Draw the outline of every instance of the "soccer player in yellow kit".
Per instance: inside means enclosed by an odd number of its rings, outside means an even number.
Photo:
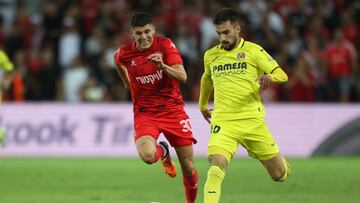
[[[266,88],[270,83],[282,83],[287,81],[287,76],[274,59],[260,46],[254,43],[247,41],[240,37],[241,28],[239,24],[239,14],[234,10],[227,8],[223,8],[215,15],[214,22],[220,43],[206,51],[204,58],[204,73],[201,79],[201,86],[199,102],[199,107],[205,119],[211,123],[211,133],[208,145],[208,156],[210,164],[204,189],[204,203],[215,203],[219,202],[221,191],[221,185],[225,175],[225,171],[231,158],[235,156],[239,143],[245,148],[250,156],[260,161],[264,166],[273,180],[282,182],[285,181],[290,174],[290,167],[288,163],[282,155],[280,155],[278,147],[264,120],[265,110],[258,91],[262,88]],[[213,110],[209,110],[208,103],[211,93],[214,88],[214,105]]]
[[[1,104],[1,99],[2,93],[1,93],[2,88],[4,88],[9,85],[10,80],[11,76],[11,74],[10,74],[13,69],[13,65],[9,59],[7,55],[4,51],[0,50],[0,102]]]
[[[11,72],[13,69],[13,65],[9,59],[7,55],[4,51],[0,50],[0,102],[1,104],[2,96],[2,89],[10,85],[11,73]],[[1,126],[0,127],[0,145],[3,145],[4,137],[5,133],[5,129]]]

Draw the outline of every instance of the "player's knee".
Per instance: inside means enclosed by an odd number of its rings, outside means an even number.
[[[286,159],[284,158],[282,158],[284,164],[284,168],[280,170],[279,170],[278,174],[282,174],[281,175],[273,178],[273,180],[279,182],[283,182],[287,180],[291,173],[291,169],[290,165]]]
[[[152,153],[142,152],[139,154],[141,158],[145,163],[149,164],[153,164],[154,162],[154,154]]]
[[[282,174],[277,172],[274,172],[270,174],[271,177],[273,181],[278,181],[282,176]]]
[[[209,158],[209,161],[210,165],[218,166],[224,170],[226,170],[226,169],[228,165],[228,159],[223,155],[218,154],[216,155],[211,155],[207,158]]]
[[[181,166],[182,168],[183,175],[184,173],[186,176],[190,176],[194,173],[195,169],[195,168],[193,163],[188,163],[183,166]]]
[[[208,177],[217,177],[215,178],[220,179],[221,182],[224,177],[225,175],[225,170],[219,166],[217,165],[212,165],[208,171]]]
[[[272,179],[276,182],[285,182],[287,179],[288,177],[285,173],[284,175],[280,177],[274,178]]]
[[[271,174],[271,176],[273,180],[274,181],[279,182],[283,182],[287,180],[288,175],[286,171],[287,170],[282,170],[280,171],[280,170],[275,173]]]

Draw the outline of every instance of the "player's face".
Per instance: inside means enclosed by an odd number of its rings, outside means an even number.
[[[147,24],[147,25],[140,27],[135,27],[131,28],[131,32],[133,37],[134,37],[137,49],[141,50],[139,51],[145,50],[150,48],[153,42],[153,37],[155,33],[155,28],[153,24]]]
[[[240,40],[240,35],[239,37],[240,31],[240,25],[236,23],[233,23],[233,24],[229,21],[227,21],[221,24],[217,25],[216,26],[216,31],[218,35],[219,40],[222,47],[226,50],[231,50],[237,46]]]

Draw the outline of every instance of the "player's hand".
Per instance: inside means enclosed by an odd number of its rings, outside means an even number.
[[[165,65],[162,58],[162,54],[158,52],[154,53],[148,56],[147,59],[151,61],[157,65],[160,69],[164,69]]]
[[[213,109],[206,109],[202,111],[201,112],[205,120],[209,123],[211,122],[211,116]]]
[[[260,88],[262,89],[266,89],[269,85],[271,82],[272,84],[272,80],[271,76],[267,75],[263,75],[259,77],[259,79],[258,77],[256,81],[260,84]]]

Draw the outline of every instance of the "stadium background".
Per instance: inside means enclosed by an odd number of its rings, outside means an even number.
[[[360,159],[360,107],[358,103],[360,96],[359,66],[360,62],[360,0],[354,0],[232,0],[198,0],[53,0],[0,0],[0,48],[8,53],[15,66],[15,77],[10,89],[4,92],[4,102],[0,107],[0,127],[6,128],[6,146],[0,149],[0,203],[45,202],[118,202],[135,203],[156,201],[174,203],[185,201],[180,198],[174,200],[173,196],[183,197],[180,177],[171,182],[163,175],[159,165],[147,166],[137,159],[132,140],[132,116],[129,92],[123,88],[114,68],[112,59],[114,50],[129,40],[128,19],[134,11],[147,11],[153,14],[158,34],[171,37],[181,53],[188,76],[188,83],[182,86],[186,107],[192,120],[194,133],[200,141],[195,150],[198,169],[201,175],[199,183],[201,188],[204,182],[207,166],[205,155],[209,129],[196,107],[199,91],[199,80],[203,71],[202,56],[204,50],[216,43],[216,34],[210,18],[223,5],[239,10],[242,14],[242,34],[244,38],[261,44],[279,63],[289,76],[289,83],[279,86],[273,86],[261,92],[268,114],[266,119],[285,156],[290,157],[294,172],[288,183],[274,186],[258,163],[245,157],[245,152],[240,150],[238,158],[231,163],[224,188],[223,203],[248,202],[342,202],[351,203],[360,200]],[[346,65],[334,71],[328,67],[329,58],[329,46],[334,43],[339,30],[345,38],[340,45],[348,51]],[[352,84],[349,93],[340,95],[340,86],[346,83]],[[202,197],[200,189],[199,199],[201,203]]]
[[[360,36],[359,24],[360,8],[358,0],[274,0],[270,1],[256,0],[224,0],[220,1],[170,0],[57,0],[53,1],[43,0],[24,1],[18,0],[1,0],[0,5],[1,16],[0,25],[0,47],[9,54],[15,65],[17,76],[12,88],[6,95],[10,101],[63,101],[70,102],[93,101],[130,101],[129,94],[122,86],[116,75],[112,58],[115,49],[129,41],[128,20],[132,13],[140,10],[152,13],[157,27],[157,33],[172,38],[183,56],[189,80],[182,90],[186,101],[196,101],[199,94],[199,80],[203,71],[202,58],[204,51],[217,40],[211,18],[220,7],[227,6],[239,10],[242,14],[242,34],[245,39],[259,43],[275,58],[290,77],[289,82],[283,86],[274,86],[263,92],[263,100],[267,102],[279,101],[284,102],[346,102],[359,100],[360,78],[358,73]],[[344,53],[345,62],[341,67],[327,68],[327,64],[332,57],[328,47],[334,42],[339,29],[346,40],[339,42],[349,53]],[[340,79],[342,83],[351,83],[351,90],[347,95],[339,96],[339,87],[335,85]]]

